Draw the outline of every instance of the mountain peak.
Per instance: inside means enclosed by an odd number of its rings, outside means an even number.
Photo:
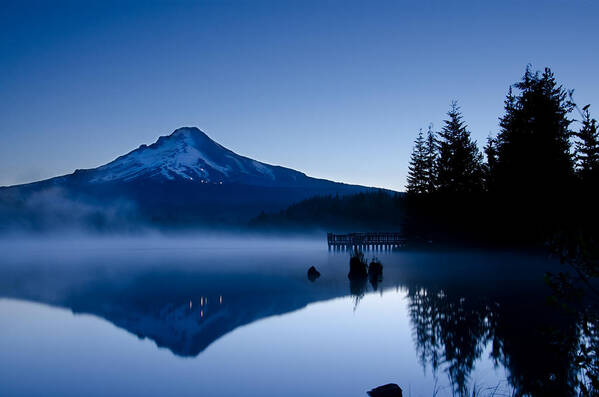
[[[157,180],[178,180],[196,183],[218,184],[233,183],[241,183],[259,185],[271,185],[281,182],[294,182],[302,178],[306,178],[304,174],[293,170],[269,165],[238,155],[215,142],[202,131],[195,127],[183,127],[177,129],[168,136],[162,136],[154,143],[148,146],[144,145],[133,151],[111,162],[94,170],[90,182],[95,183],[118,181],[130,182],[129,181],[150,179]]]
[[[196,127],[180,127],[172,132],[168,137],[194,136],[206,138],[210,139],[205,132]]]
[[[208,142],[216,144],[205,132],[196,127],[182,127],[175,130],[169,135],[159,137],[155,144],[166,142],[173,140],[181,140],[186,142],[189,144],[195,144],[204,142]]]

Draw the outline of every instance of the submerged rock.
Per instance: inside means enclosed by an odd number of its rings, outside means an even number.
[[[320,277],[320,272],[318,272],[314,266],[311,266],[308,270],[307,275],[308,279],[312,282],[313,282],[318,278]]]
[[[377,387],[367,392],[370,397],[402,397],[402,390],[397,384],[391,383],[381,386]]]

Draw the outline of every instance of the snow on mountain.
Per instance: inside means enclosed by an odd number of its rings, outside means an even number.
[[[120,181],[125,182],[143,179],[185,180],[190,182],[218,184],[229,183],[244,183],[262,185],[268,185],[293,182],[306,178],[305,174],[293,170],[266,164],[241,156],[227,149],[215,142],[199,129],[186,127],[178,129],[168,136],[159,138],[154,144],[141,146],[137,149],[103,166],[94,169],[89,182],[96,183]]]

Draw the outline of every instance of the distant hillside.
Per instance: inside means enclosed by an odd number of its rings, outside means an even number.
[[[251,221],[250,225],[253,229],[265,231],[272,230],[306,231],[313,230],[323,230],[340,232],[359,231],[373,231],[398,230],[402,228],[404,218],[403,209],[404,194],[380,190],[367,192],[344,196],[336,195],[330,195],[313,197],[292,205],[285,209],[274,213],[262,213]]]

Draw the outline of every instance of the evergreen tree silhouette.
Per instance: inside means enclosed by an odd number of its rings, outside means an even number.
[[[491,191],[494,190],[495,181],[494,177],[495,177],[497,170],[497,139],[492,137],[493,136],[488,136],[486,145],[484,148],[484,152],[487,159],[486,164],[484,164],[484,172],[485,186],[487,191]]]
[[[414,193],[419,194],[427,192],[427,161],[425,140],[421,129],[419,131],[418,135],[415,141],[413,151],[411,155],[407,180],[407,189],[408,193]]]
[[[428,128],[428,129],[424,152],[425,161],[425,165],[426,191],[429,193],[436,191],[437,172],[438,150],[438,143],[434,129],[431,123]]]
[[[554,75],[548,67],[542,72],[532,72],[529,64],[521,81],[512,86],[519,91],[519,95],[514,95],[511,86],[505,101],[505,114],[500,119],[500,131],[497,137],[497,159],[496,176],[499,189],[529,193],[547,192],[566,187],[573,175],[573,163],[570,153],[570,133],[569,126],[572,121],[567,116],[573,108],[573,104],[568,98],[569,92],[557,85]]]
[[[437,182],[439,190],[443,192],[458,193],[476,192],[482,190],[482,156],[475,143],[470,137],[470,133],[462,119],[462,115],[456,101],[452,101],[448,114],[449,118],[444,121],[444,126],[440,134],[441,139],[439,144],[438,175]]]
[[[583,109],[583,113],[582,128],[575,134],[579,140],[575,145],[577,172],[586,187],[596,186],[596,183],[599,182],[599,134],[597,130],[597,121],[591,118],[589,109],[590,105],[586,105]]]

